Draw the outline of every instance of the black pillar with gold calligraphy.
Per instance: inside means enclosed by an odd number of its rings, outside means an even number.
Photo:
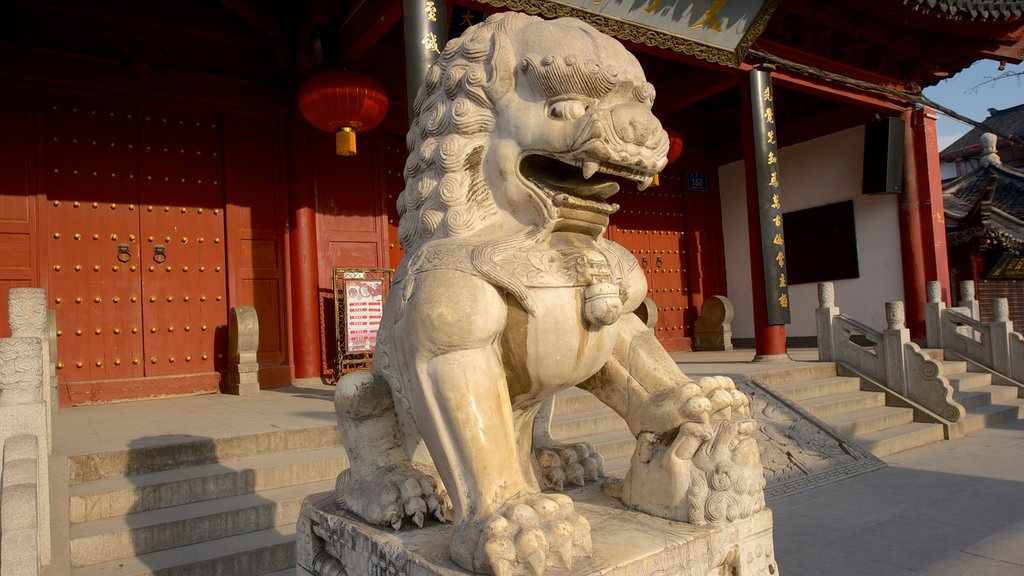
[[[403,0],[403,19],[406,65],[407,102],[409,114],[408,120],[411,126],[413,118],[413,109],[416,95],[425,78],[427,69],[441,53],[447,41],[446,21],[447,13],[444,0]]]
[[[789,324],[790,318],[789,299],[785,257],[785,247],[781,205],[781,195],[773,89],[769,70],[753,69],[749,73],[750,100],[752,117],[753,158],[756,168],[756,174],[761,242],[761,254],[763,265],[767,319],[769,325]]]

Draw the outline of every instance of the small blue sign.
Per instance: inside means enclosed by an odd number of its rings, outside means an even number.
[[[688,172],[687,187],[689,190],[705,192],[708,191],[707,174],[703,172]]]

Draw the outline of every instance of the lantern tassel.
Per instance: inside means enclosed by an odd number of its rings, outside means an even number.
[[[339,129],[336,133],[336,153],[340,156],[351,156],[357,154],[356,141],[356,132],[350,127],[345,126]]]

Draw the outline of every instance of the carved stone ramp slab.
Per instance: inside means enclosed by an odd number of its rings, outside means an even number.
[[[738,389],[749,397],[751,412],[758,424],[757,440],[766,478],[765,498],[769,501],[822,485],[843,480],[853,476],[885,467],[885,463],[863,447],[843,437],[832,428],[762,382],[759,376],[732,375]],[[785,378],[777,372],[775,377]]]
[[[602,493],[600,485],[593,485],[566,493],[575,500],[575,508],[591,523],[594,554],[588,558],[576,558],[571,569],[548,567],[546,576],[590,575],[595,576],[633,576],[663,574],[690,576],[725,573],[746,576],[780,573],[773,551],[771,511],[767,509],[746,519],[714,527],[703,527],[662,519],[626,509],[618,500]],[[297,526],[297,572],[298,576],[357,575],[452,576],[470,574],[450,561],[448,550],[452,525],[428,524],[425,528],[396,531],[369,526],[335,507],[333,493],[327,492],[306,497]]]

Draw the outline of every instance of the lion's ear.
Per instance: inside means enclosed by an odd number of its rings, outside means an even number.
[[[488,79],[484,90],[493,103],[514,89],[515,76],[517,67],[515,51],[507,34],[501,31],[495,31],[491,39],[492,46],[490,62],[487,68]]]

